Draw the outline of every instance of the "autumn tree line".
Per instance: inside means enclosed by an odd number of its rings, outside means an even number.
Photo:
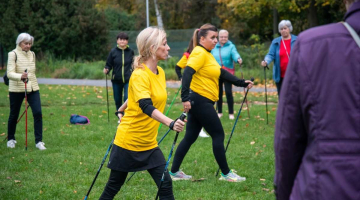
[[[18,34],[22,32],[27,32],[34,36],[35,40],[32,50],[36,52],[39,60],[49,53],[59,59],[88,60],[101,60],[105,58],[110,49],[108,34],[110,30],[140,30],[146,27],[146,0],[19,0],[1,0],[0,5],[0,50],[6,52],[15,48],[15,41]],[[149,0],[150,25],[157,25],[158,21],[156,16],[155,5],[157,5],[165,29],[191,29],[199,27],[205,23],[211,23],[220,28],[228,30],[232,38],[239,44],[251,45],[255,34],[258,43],[270,42],[274,37],[279,35],[277,26],[280,20],[285,19],[291,20],[294,29],[292,33],[297,34],[304,30],[316,26],[341,21],[346,11],[340,0],[201,0]]]

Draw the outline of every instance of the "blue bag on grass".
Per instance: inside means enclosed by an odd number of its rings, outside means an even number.
[[[73,114],[72,114],[70,118],[70,123],[72,124],[83,125],[90,124],[90,120],[87,117],[79,115]]]

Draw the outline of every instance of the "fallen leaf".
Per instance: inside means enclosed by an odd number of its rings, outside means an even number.
[[[5,136],[5,133],[2,133],[0,136]]]
[[[6,179],[12,179],[12,177],[6,177]]]
[[[247,127],[250,125],[247,123],[246,126]]]
[[[78,192],[75,190],[72,192],[76,194]]]
[[[82,162],[80,162],[80,165],[82,165]]]
[[[97,96],[97,98],[102,99],[104,97],[100,96]]]
[[[41,194],[43,194],[43,191],[41,190],[38,192]]]
[[[264,144],[263,147],[264,148],[267,146]]]
[[[103,110],[103,111],[101,112],[106,114],[108,112]]]
[[[255,144],[255,141],[253,141],[249,143],[252,145]]]
[[[266,188],[262,188],[263,191],[265,191],[269,192],[270,190]]]
[[[20,183],[22,181],[18,180],[14,180],[15,183]]]
[[[262,179],[261,177],[260,181],[265,181],[267,179]]]

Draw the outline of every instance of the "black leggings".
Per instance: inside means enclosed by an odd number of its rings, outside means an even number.
[[[277,89],[278,94],[278,98],[280,98],[280,94],[281,88],[283,81],[283,77],[282,79],[281,77],[279,82],[275,82]]]
[[[232,92],[232,83],[224,81],[220,79],[219,80],[219,99],[217,102],[218,113],[222,113],[223,95],[223,82],[225,86],[225,93],[226,95],[229,112],[229,114],[233,114],[234,112],[233,107],[234,109],[234,102]]]
[[[124,172],[113,170],[111,170],[110,177],[100,198],[100,200],[112,200],[114,197],[120,190],[126,179],[128,172]],[[161,200],[172,200],[174,199],[172,187],[172,182],[169,174],[168,171],[166,171],[164,179],[159,196]],[[148,171],[154,180],[157,186],[159,187],[163,172],[164,172],[165,165],[163,165],[150,169],[148,169]],[[154,198],[156,194],[157,193],[154,193]]]
[[[223,174],[228,174],[230,170],[228,166],[225,154],[224,141],[224,131],[219,118],[214,107],[214,102],[194,92],[190,94],[190,98],[192,103],[191,108],[188,114],[187,121],[186,132],[184,138],[180,143],[175,153],[174,160],[172,165],[171,172],[175,173],[175,172],[179,171],[180,166],[184,158],[191,146],[196,140],[202,127],[204,127],[212,139],[213,153],[218,164]]]

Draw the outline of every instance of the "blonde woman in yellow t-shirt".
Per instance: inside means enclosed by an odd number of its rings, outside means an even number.
[[[193,176],[187,175],[179,169],[181,164],[185,156],[192,144],[196,141],[199,132],[203,126],[212,139],[213,151],[215,158],[222,172],[220,179],[231,182],[240,182],[246,179],[238,175],[228,167],[225,154],[224,141],[224,131],[219,118],[213,104],[219,99],[219,79],[224,80],[238,86],[252,88],[253,82],[239,79],[220,67],[220,66],[211,53],[217,42],[218,31],[216,27],[210,24],[204,24],[201,28],[194,31],[193,41],[195,47],[189,57],[182,79],[182,92],[181,96],[185,112],[188,112],[186,132],[184,139],[180,143],[176,151],[170,174],[173,180],[189,180]]]
[[[167,98],[165,74],[162,68],[157,65],[159,60],[165,60],[168,56],[169,47],[166,38],[166,34],[163,30],[156,27],[149,27],[140,32],[136,40],[138,50],[140,55],[136,56],[134,62],[134,70],[129,82],[128,99],[124,106],[120,106],[120,110],[126,107],[126,114],[121,118],[121,122],[118,127],[112,150],[110,156],[108,166],[111,170],[110,177],[102,194],[100,199],[113,199],[123,184],[128,173],[137,171],[148,170],[158,187],[159,186],[166,162],[162,152],[158,147],[156,139],[158,134],[157,130],[161,122],[177,132],[182,132],[185,123],[180,120],[173,120],[162,114],[165,107]],[[160,199],[174,199],[172,188],[172,182],[169,173],[165,173],[165,178],[160,191]]]
[[[186,51],[183,55],[181,59],[180,59],[175,67],[175,70],[177,75],[180,81],[182,79],[181,70],[182,69],[183,69],[187,66],[187,62],[190,55],[194,47],[193,44],[193,39],[192,37],[189,43],[188,47]],[[203,129],[204,128],[202,128],[199,134],[199,137],[203,137],[205,138],[209,137]]]

